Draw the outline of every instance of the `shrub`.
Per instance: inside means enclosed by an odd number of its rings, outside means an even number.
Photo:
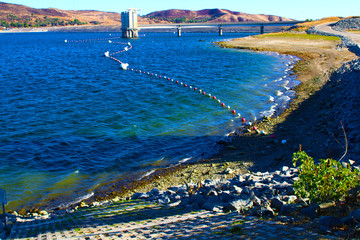
[[[302,163],[299,167],[299,178],[293,185],[295,193],[298,197],[306,197],[310,199],[310,201],[321,202],[331,200],[339,201],[348,195],[349,190],[353,188],[359,184],[359,170],[355,169],[352,170],[349,164],[344,168],[341,163],[336,160],[330,159],[321,159],[318,164],[314,164],[314,159],[306,154],[305,152],[301,150],[293,154],[293,163],[295,167],[298,161]]]

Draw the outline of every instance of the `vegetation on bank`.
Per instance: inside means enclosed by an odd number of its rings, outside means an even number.
[[[74,20],[62,20],[58,18],[50,18],[47,16],[45,16],[41,18],[37,17],[32,13],[31,16],[27,16],[19,17],[15,15],[11,14],[7,14],[6,18],[0,20],[0,26],[8,28],[18,28],[25,27],[23,28],[34,27],[47,27],[62,26],[66,26],[83,25],[88,24],[87,22],[83,22],[75,18]]]
[[[336,41],[340,41],[342,40],[338,37],[334,36],[329,36],[310,34],[303,33],[283,32],[276,32],[278,33],[273,33],[258,35],[257,35],[253,37],[261,39],[268,38],[290,38],[293,40],[317,40]]]
[[[355,168],[353,170],[349,163],[344,166],[339,161],[332,159],[320,159],[318,164],[315,163],[313,158],[307,155],[306,152],[300,150],[293,154],[293,163],[295,168],[300,161],[299,172],[299,179],[293,184],[296,196],[304,198],[308,198],[312,201],[318,202],[333,201],[345,201],[345,199],[349,194],[350,190],[358,186],[360,182],[359,174],[359,170]]]

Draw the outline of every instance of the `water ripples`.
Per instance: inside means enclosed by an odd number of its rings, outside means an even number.
[[[121,70],[118,64],[103,56],[104,51],[117,52],[124,46],[107,43],[64,43],[64,39],[79,39],[104,38],[105,33],[2,34],[0,47],[2,52],[9,53],[0,57],[1,71],[0,108],[0,154],[2,161],[0,169],[1,186],[8,191],[10,208],[47,200],[53,196],[67,195],[69,199],[86,194],[100,184],[126,174],[151,170],[155,162],[161,167],[169,166],[185,158],[200,156],[216,150],[214,142],[234,128],[239,120],[222,107],[214,101],[196,92],[167,81],[128,71]],[[130,67],[167,76],[196,87],[214,95],[247,118],[254,118],[268,111],[272,112],[286,105],[289,91],[295,79],[285,72],[289,62],[293,61],[292,57],[218,48],[210,42],[221,39],[209,34],[190,34],[179,39],[170,34],[153,34],[131,40],[134,49],[116,56],[122,61],[129,63]]]

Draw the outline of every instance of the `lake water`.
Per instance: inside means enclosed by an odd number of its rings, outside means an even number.
[[[117,38],[119,33],[22,33],[17,34],[0,34],[1,63],[0,76],[0,159],[0,188],[6,189],[8,198],[8,208],[18,208],[48,201],[61,196],[70,201],[89,195],[100,184],[108,182],[129,173],[141,175],[157,167],[166,167],[190,158],[194,159],[211,154],[217,150],[215,142],[241,124],[241,118],[234,115],[207,94],[211,94],[248,120],[253,120],[285,106],[294,93],[288,90],[296,84],[289,68],[296,59],[290,56],[220,48],[211,42],[249,35],[240,33],[228,33],[221,37],[213,33],[184,33],[182,37],[177,37],[172,33],[147,33],[138,39],[125,40]],[[129,64],[130,70],[122,70],[117,62],[105,57],[104,52],[122,51],[125,45],[116,44],[116,41],[130,41],[133,49],[113,56]],[[173,82],[154,76],[149,73],[161,75],[174,80]],[[195,87],[205,91],[206,96],[194,90]]]

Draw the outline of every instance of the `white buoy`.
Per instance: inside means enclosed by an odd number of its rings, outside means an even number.
[[[109,43],[112,43],[111,39],[110,41],[109,39]]]
[[[105,57],[110,57],[109,52],[110,51],[108,51],[104,53]]]
[[[67,43],[68,40],[65,39],[65,43]]]
[[[126,51],[128,51],[128,47],[127,46],[123,49]]]
[[[129,65],[128,63],[121,63],[121,67],[123,70],[127,70],[127,69]]]

